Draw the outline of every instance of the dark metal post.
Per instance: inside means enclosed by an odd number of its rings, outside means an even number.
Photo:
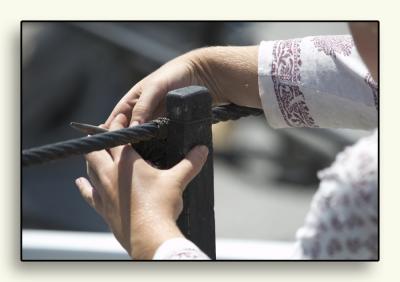
[[[184,235],[195,244],[212,259],[215,259],[215,234],[213,166],[212,137],[211,127],[212,123],[211,108],[211,98],[206,88],[194,86],[184,88],[175,90],[168,93],[166,98],[167,110],[167,114],[170,119],[168,131],[166,157],[167,167],[171,167],[177,163],[196,145],[207,145],[209,149],[209,153],[207,161],[201,171],[190,183],[183,194],[184,202],[183,212],[178,220],[178,225]]]

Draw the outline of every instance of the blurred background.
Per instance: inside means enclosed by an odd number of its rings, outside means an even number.
[[[67,126],[70,121],[98,124],[104,122],[116,103],[134,84],[169,60],[195,48],[217,45],[254,45],[261,41],[327,34],[350,34],[346,23],[246,22],[22,22],[22,145],[23,149],[83,136]],[[339,151],[369,133],[364,131],[313,129],[289,129],[271,130],[264,117],[252,117],[217,125],[213,127],[215,156],[215,197],[216,235],[222,244],[234,240],[243,244],[258,242],[260,247],[263,242],[290,243],[294,241],[296,231],[302,224],[313,195],[318,186],[317,171],[329,165]],[[34,239],[40,244],[57,239],[39,230],[64,231],[56,234],[87,234],[92,231],[104,239],[97,242],[99,248],[105,241],[114,243],[104,222],[82,199],[74,185],[74,179],[85,174],[85,165],[82,157],[72,157],[67,159],[36,166],[22,168],[22,227],[24,231],[24,249],[29,249]],[[43,254],[37,251],[26,253],[23,258],[43,258]],[[81,252],[75,258],[93,258]],[[68,240],[61,235],[59,243],[65,245]],[[93,243],[92,232],[86,244]]]

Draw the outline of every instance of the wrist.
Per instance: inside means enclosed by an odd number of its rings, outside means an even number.
[[[220,74],[215,69],[216,65],[215,62],[217,59],[217,51],[225,47],[205,47],[207,48],[202,48],[189,52],[187,58],[190,62],[192,70],[192,84],[200,85],[207,87],[211,94],[213,99],[213,104],[222,104],[231,102],[225,96],[224,90],[219,86],[217,77],[215,76]]]
[[[261,108],[261,102],[258,89],[258,46],[244,46],[242,47],[211,47],[199,49],[191,52],[190,56],[194,66],[196,76],[199,80],[199,84],[208,87],[213,97],[214,104],[229,103],[233,103],[244,106],[256,107]]]
[[[183,234],[180,231],[176,224],[173,220],[159,219],[155,220],[148,220],[137,223],[132,233],[131,240],[131,248],[130,255],[133,259],[142,260],[151,260],[159,246],[166,241],[173,238],[177,238],[181,237],[184,238]]]

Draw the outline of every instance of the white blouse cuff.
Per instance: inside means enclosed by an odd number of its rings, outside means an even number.
[[[272,79],[272,75],[271,71],[272,67],[272,61],[273,45],[274,41],[262,41],[259,46],[258,63],[258,76],[259,92],[265,116],[270,126],[274,128],[278,128],[287,127],[287,126],[281,114],[276,98],[274,94],[274,87]]]
[[[153,260],[210,260],[193,242],[181,237],[170,239],[161,244],[160,246],[156,251]]]
[[[366,67],[358,53],[351,36],[322,36],[296,39],[261,42],[259,47],[258,70],[259,93],[265,115],[270,126],[274,128],[295,127],[348,128],[363,129],[371,129],[377,127],[378,88],[371,78]]]

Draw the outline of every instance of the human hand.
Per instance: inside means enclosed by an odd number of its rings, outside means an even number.
[[[165,96],[169,91],[191,85],[199,85],[208,88],[211,95],[214,105],[219,104],[234,103],[238,105],[262,108],[258,92],[257,60],[258,56],[258,46],[246,46],[244,47],[212,47],[195,50],[178,57],[167,63],[157,70],[136,84],[120,101],[115,107],[105,123],[105,127],[109,127],[113,119],[119,114],[124,114],[129,121],[131,125],[140,124],[165,114]]]
[[[176,221],[183,207],[182,193],[189,182],[199,173],[207,158],[208,150],[206,146],[198,146],[191,150],[183,160],[169,170],[160,170],[153,167],[139,156],[130,145],[124,145],[105,150],[93,152],[86,155],[88,173],[90,181],[83,177],[76,179],[76,184],[82,196],[105,220],[117,239],[133,259],[152,259],[157,248],[165,241],[169,239],[183,236],[176,225]],[[127,126],[128,122],[126,116],[120,114],[110,124],[110,130],[116,130]]]

